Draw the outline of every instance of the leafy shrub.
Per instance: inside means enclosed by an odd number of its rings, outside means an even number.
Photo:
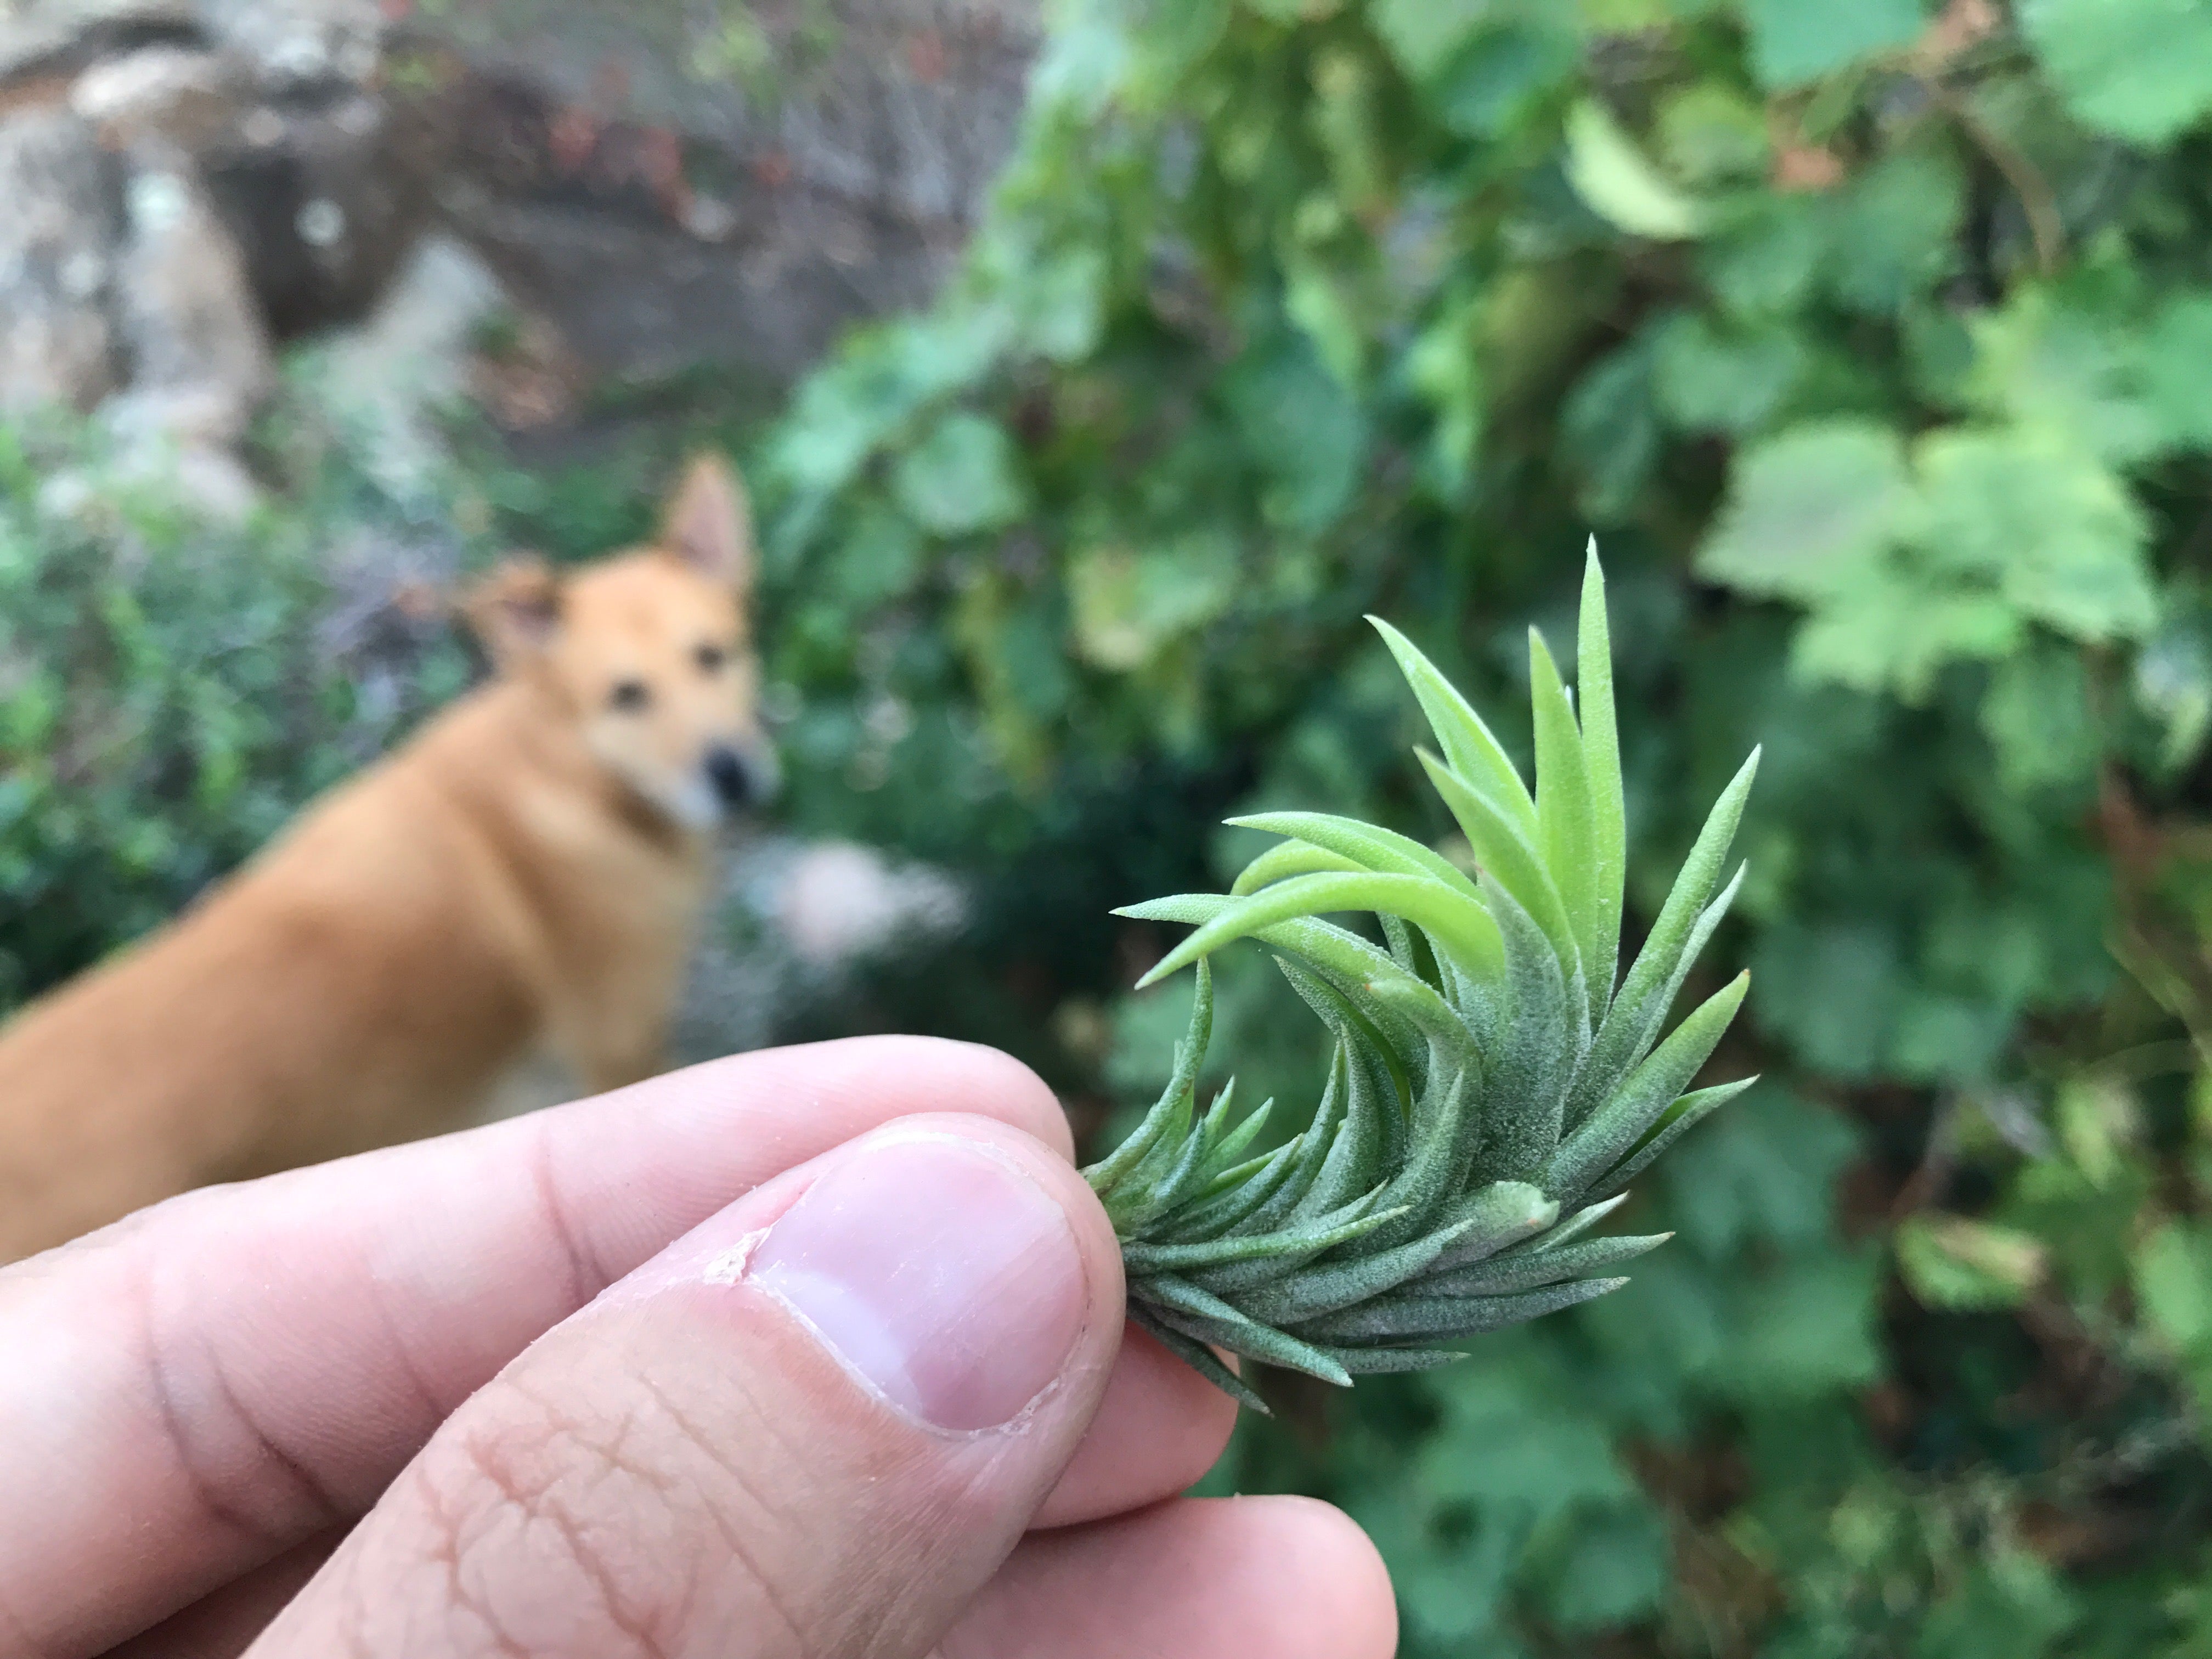
[[[411,720],[464,683],[468,660],[437,617],[393,609],[392,586],[412,559],[431,569],[453,560],[448,531],[406,520],[331,451],[302,456],[292,491],[239,527],[196,515],[168,478],[123,472],[94,433],[56,424],[0,431],[0,1010],[48,987],[167,918],[274,833],[305,800],[375,756]],[[367,557],[368,586],[349,593],[345,576]]]
[[[2192,1221],[2201,1137],[2168,1042],[2199,967],[2197,913],[2163,897],[2161,954],[2106,949],[2143,922],[2200,808],[2212,678],[2200,569],[2212,388],[2203,118],[2212,110],[2212,27],[2152,0],[1816,5],[1489,0],[1091,0],[1060,11],[1023,141],[957,286],[930,314],[866,331],[805,384],[759,451],[799,815],[979,863],[1112,845],[1119,824],[1081,813],[1168,767],[1246,809],[1319,802],[1436,840],[1449,828],[1400,786],[1411,729],[1361,613],[1395,619],[1486,708],[1514,705],[1522,627],[1564,639],[1585,532],[1598,532],[1614,581],[1635,910],[1644,918],[1734,756],[1765,745],[1736,953],[1750,960],[1761,1091],[1686,1142],[1632,1224],[1684,1235],[1620,1297],[1478,1349],[1470,1364],[1326,1404],[1284,1395],[1291,1432],[1249,1427],[1220,1482],[1299,1484],[1349,1503],[1393,1559],[1413,1653],[1571,1651],[1607,1631],[1629,1651],[1802,1654],[2194,1650],[2205,1462],[2187,1411],[2212,1263]],[[1223,963],[1218,1050],[1289,1092],[1318,1075],[1266,981]],[[1180,1008],[1119,1001],[1103,1075],[1128,1099],[1152,1086]],[[2087,1075],[2118,1121],[2093,1179],[2061,1133]],[[1058,988],[1072,1009],[1169,941],[1132,934]],[[1187,823],[1218,884],[1258,848]],[[2112,1054],[2163,1054],[2110,1082]]]

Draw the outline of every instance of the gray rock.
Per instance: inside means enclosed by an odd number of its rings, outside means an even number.
[[[228,65],[214,53],[173,46],[153,46],[97,61],[77,76],[69,92],[70,108],[95,128],[106,149],[123,150],[154,143],[175,146],[188,153],[210,142],[234,117],[237,89]]]
[[[461,55],[453,158],[441,204],[523,301],[555,319],[571,344],[597,368],[650,374],[708,360],[738,366],[778,381],[792,379],[854,319],[926,302],[957,258],[1014,136],[1038,33],[1037,0],[819,0],[784,9],[609,7],[591,0],[490,0],[424,16],[424,34]]]
[[[710,361],[788,380],[855,319],[925,302],[956,258],[1013,137],[1036,39],[1038,0],[805,0],[776,9],[571,0],[496,0],[414,10],[372,0],[20,0],[0,15],[0,100],[57,77],[77,77],[78,103],[122,149],[155,131],[187,152],[238,246],[270,333],[282,340],[366,315],[436,211],[487,258],[520,303],[550,323],[590,368],[647,374]]]
[[[466,396],[472,336],[506,301],[495,276],[466,246],[441,233],[421,240],[375,309],[361,324],[338,331],[316,348],[317,403],[347,428],[350,446],[381,488],[398,501],[434,501],[447,454],[434,420]]]
[[[109,418],[118,429],[149,435],[160,434],[185,444],[216,449],[236,442],[274,381],[270,350],[242,258],[196,176],[180,157],[173,166],[157,162],[133,173],[126,190],[129,236],[117,268],[118,311],[133,366],[130,389],[110,407]]]
[[[89,125],[57,100],[0,115],[0,412],[21,414],[58,405],[88,410],[115,386],[119,365],[108,302],[121,236],[117,168]]]
[[[387,27],[384,7],[376,0],[198,0],[192,8],[198,25],[216,46],[247,61],[260,84],[271,89],[313,94],[326,92],[335,82],[363,88],[374,81],[380,67]]]
[[[155,44],[195,41],[199,32],[191,0],[24,0],[0,6],[0,82],[15,82],[52,76],[69,76],[101,57]]]

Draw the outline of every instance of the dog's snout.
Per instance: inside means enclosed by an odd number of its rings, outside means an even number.
[[[754,769],[739,751],[731,747],[719,745],[708,751],[705,764],[706,773],[719,800],[726,808],[737,808],[757,804],[763,792]]]

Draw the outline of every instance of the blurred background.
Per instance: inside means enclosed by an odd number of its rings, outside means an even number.
[[[687,448],[721,445],[746,469],[763,526],[768,697],[790,786],[737,844],[680,1021],[683,1057],[860,1030],[926,1029],[1000,1043],[1037,1066],[1095,1138],[1160,1086],[1188,992],[1126,993],[1168,941],[1109,907],[1225,880],[1254,848],[1219,818],[1264,805],[1352,812],[1440,842],[1449,827],[1408,757],[1419,718],[1362,613],[1397,621],[1526,753],[1525,626],[1565,650],[1585,538],[1607,560],[1629,775],[1632,916],[1648,921],[1705,805],[1754,741],[1767,753],[1742,839],[1752,877],[1708,971],[1753,968],[1750,1010],[1716,1067],[1767,1080],[1684,1143],[1638,1192],[1631,1231],[1679,1230],[1616,1297],[1483,1341],[1462,1366],[1336,1392],[1275,1376],[1208,1490],[1310,1490],[1347,1505],[1391,1560],[1411,1655],[1977,1658],[2212,1655],[2212,5],[2182,0],[0,0],[0,1009],[35,994],[162,920],[479,672],[436,597],[511,546],[588,558],[640,533]],[[1304,1106],[1323,1075],[1322,1032],[1255,951],[1223,959],[1220,1074]]]

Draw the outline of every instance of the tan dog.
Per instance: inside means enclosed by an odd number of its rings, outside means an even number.
[[[691,938],[706,893],[711,829],[721,813],[768,788],[774,764],[754,712],[757,667],[746,627],[753,551],[742,489],[725,465],[697,461],[670,505],[659,541],[558,578],[534,562],[503,566],[465,606],[497,671],[399,750],[319,802],[288,832],[174,923],[24,1011],[0,1030],[0,1262],[46,1247],[189,1187],[340,1155],[453,1127],[535,1042],[544,1042],[595,1091],[656,1071]]]

